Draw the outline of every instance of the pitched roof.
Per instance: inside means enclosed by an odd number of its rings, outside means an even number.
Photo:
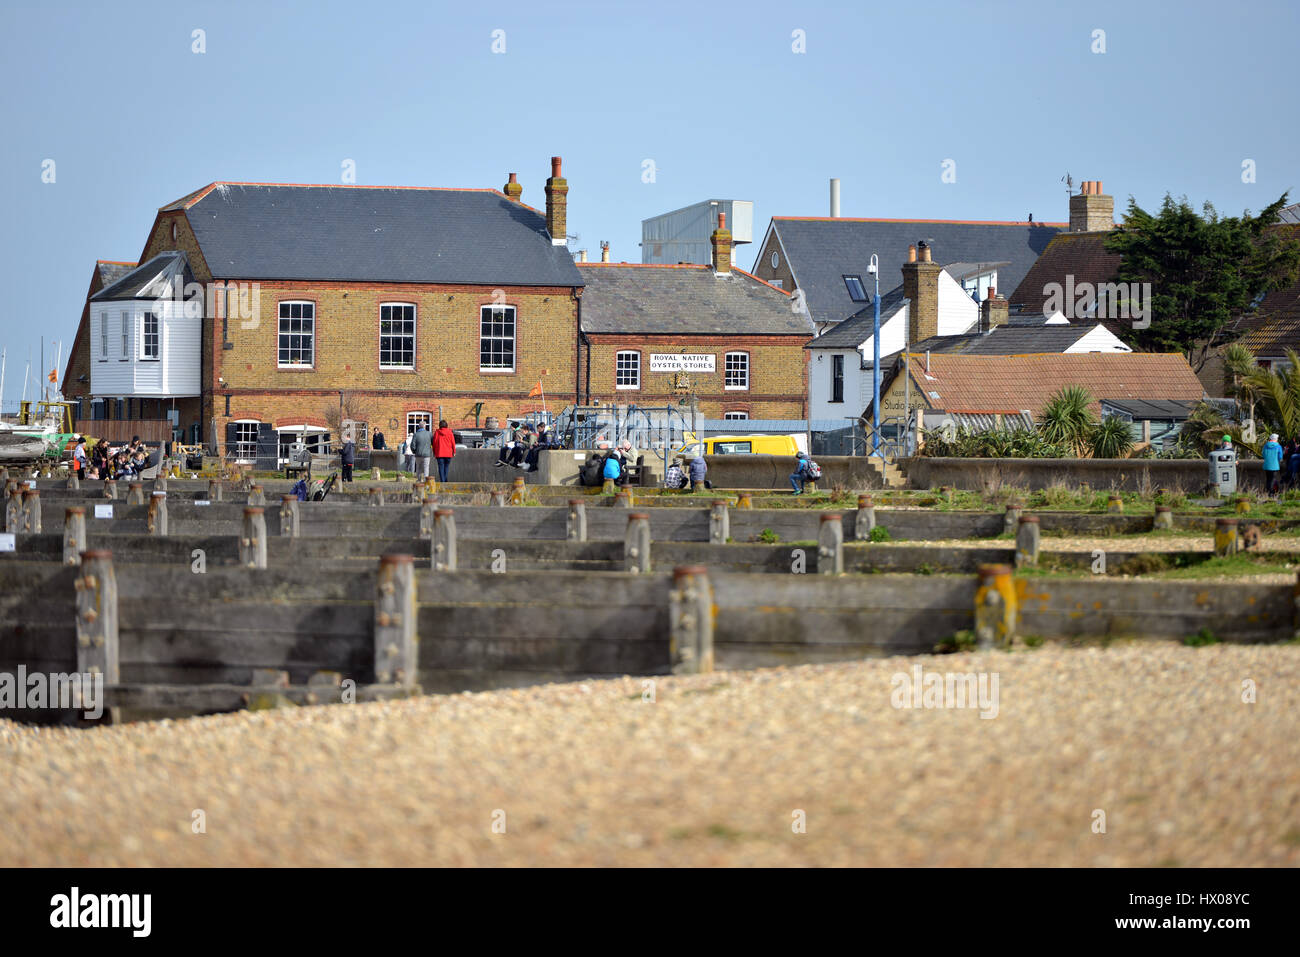
[[[1121,262],[1121,255],[1104,250],[1104,242],[1110,231],[1062,232],[1054,236],[1008,298],[1009,306],[1028,312],[1041,313],[1050,296],[1045,287],[1053,283],[1064,284],[1066,276],[1072,276],[1075,286],[1085,282],[1096,284],[1112,281]]]
[[[1286,207],[1279,211],[1279,222],[1290,224],[1300,224],[1300,202]]]
[[[927,375],[925,355],[912,353],[910,363],[912,381],[933,408],[957,412],[980,412],[987,413],[1028,411],[1037,415],[1052,396],[1064,386],[1081,385],[1093,395],[1092,410],[1099,413],[1101,399],[1200,400],[1205,390],[1181,353],[1102,353],[989,356],[931,354]]]
[[[881,282],[897,283],[910,245],[924,239],[932,246],[934,260],[943,264],[1005,262],[1010,265],[998,268],[998,287],[1005,289],[1015,288],[1050,240],[1066,224],[790,217],[772,217],[772,228],[776,230],[799,289],[804,293],[812,317],[818,322],[842,321],[860,311],[862,304],[851,299],[842,277],[853,274],[868,282],[867,266],[873,253],[878,255]]]
[[[182,296],[185,285],[194,280],[189,268],[188,255],[182,251],[170,250],[160,253],[133,269],[129,269],[115,281],[90,297],[91,302],[122,300],[151,299]],[[178,280],[180,284],[179,290],[176,286]]]
[[[135,262],[126,262],[98,260],[96,266],[100,281],[100,288],[110,286],[139,264]]]
[[[944,271],[949,273],[955,279],[960,281],[966,278],[1012,265],[1009,261],[997,261],[993,262],[951,262],[943,266]]]
[[[589,333],[620,334],[715,335],[786,335],[812,337],[813,329],[807,317],[792,310],[790,295],[737,268],[728,277],[716,277],[712,265],[670,265],[579,263],[576,267],[586,284],[581,301],[582,330]]]
[[[954,336],[936,336],[915,343],[910,350],[916,353],[924,352],[971,355],[1009,355],[1039,353],[1063,353],[1095,329],[1100,323],[1093,324],[1039,325],[999,325],[986,334],[977,333]]]
[[[874,313],[875,307],[873,302],[862,308],[854,315],[832,327],[808,344],[808,348],[824,348],[855,349],[872,336],[874,331]],[[887,293],[881,295],[880,316],[882,327],[886,321],[894,316],[904,305],[903,287],[899,285]]]
[[[1253,314],[1242,319],[1237,328],[1242,334],[1240,341],[1257,356],[1282,356],[1287,348],[1300,349],[1300,281],[1286,287],[1267,293]],[[1300,224],[1288,224],[1280,230],[1289,231],[1292,237],[1300,239]],[[1300,208],[1299,204],[1288,209]]]
[[[216,183],[163,207],[163,211],[184,210],[213,276],[232,279],[277,279],[554,286],[577,286],[583,283],[564,245],[553,245],[541,212],[509,199],[497,190]]]

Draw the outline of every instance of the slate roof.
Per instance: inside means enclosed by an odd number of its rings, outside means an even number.
[[[865,307],[861,307],[856,314],[834,326],[810,342],[806,348],[820,348],[855,349],[868,339],[874,333],[874,303],[868,303]],[[880,315],[882,328],[887,320],[897,313],[903,307],[904,301],[903,288],[901,284],[888,292],[881,295]]]
[[[1081,385],[1093,395],[1092,411],[1099,413],[1101,396],[1113,400],[1136,399],[1198,401],[1204,394],[1203,387],[1181,353],[1105,353],[986,356],[931,354],[927,376],[925,355],[912,352],[910,362],[912,382],[933,408],[956,412],[1006,413],[1027,410],[1037,416],[1051,396],[1064,386]]]
[[[1289,206],[1285,207],[1279,211],[1279,222],[1289,224],[1300,224],[1300,202]]]
[[[135,262],[125,262],[97,260],[96,267],[100,281],[101,288],[108,287],[121,278],[139,264]]]
[[[1036,353],[1063,353],[1102,323],[1062,325],[999,325],[986,335],[978,333],[953,336],[935,336],[916,343],[910,348],[913,353],[932,352],[969,355],[1010,355]]]
[[[951,262],[943,266],[944,271],[948,273],[959,282],[966,278],[1012,265],[1009,261],[997,261],[995,262]],[[999,273],[999,281],[1001,281],[1001,273]]]
[[[1010,307],[1033,313],[1042,313],[1049,296],[1044,287],[1052,283],[1065,283],[1065,277],[1072,274],[1076,286],[1084,282],[1095,284],[1113,281],[1121,261],[1121,255],[1104,250],[1104,243],[1109,231],[1063,233],[1054,237],[1008,298]]]
[[[1243,333],[1239,341],[1257,356],[1282,357],[1287,348],[1300,350],[1300,281],[1289,286],[1266,294],[1253,314],[1241,320],[1237,329]],[[1300,224],[1289,225],[1284,228],[1294,238],[1300,239]],[[1299,204],[1295,207],[1287,207],[1288,210],[1300,208]]]
[[[184,285],[194,281],[193,275],[189,268],[187,255],[180,251],[171,250],[160,253],[139,266],[128,270],[115,281],[90,297],[91,301],[103,301],[153,299],[163,296],[173,297],[184,294]],[[175,287],[175,279],[180,279],[181,286],[178,291]]]
[[[811,337],[814,330],[807,317],[792,310],[790,295],[737,268],[728,277],[716,277],[712,265],[662,265],[581,263],[576,266],[586,284],[581,301],[582,331],[595,334],[737,335],[785,335]]]
[[[184,210],[213,276],[229,279],[278,279],[542,286],[579,286],[582,281],[565,246],[552,244],[543,214],[495,190],[214,183],[161,209]]]
[[[1107,405],[1132,416],[1133,420],[1161,420],[1182,421],[1190,417],[1192,411],[1199,402],[1189,400],[1158,400],[1118,399],[1102,397],[1102,401]]]
[[[1048,243],[1067,224],[829,218],[823,217],[773,217],[772,221],[799,289],[804,293],[811,315],[818,322],[842,321],[860,311],[862,304],[851,299],[842,277],[857,274],[866,285],[869,281],[867,266],[873,253],[878,255],[882,284],[899,282],[909,246],[923,239],[931,245],[934,262],[955,264],[1004,261],[1010,264],[998,270],[998,286],[1005,290],[1016,287]]]

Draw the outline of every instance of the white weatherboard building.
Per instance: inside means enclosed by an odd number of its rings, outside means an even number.
[[[642,263],[675,265],[680,263],[707,264],[712,262],[711,235],[718,225],[720,212],[725,214],[727,226],[731,233],[733,247],[753,242],[753,203],[749,201],[721,200],[708,200],[642,221]],[[733,253],[733,261],[740,258]]]
[[[90,391],[93,403],[132,399],[163,399],[199,396],[201,380],[201,341],[203,298],[185,300],[185,286],[194,282],[185,253],[171,251],[152,258],[93,296],[90,303]]]

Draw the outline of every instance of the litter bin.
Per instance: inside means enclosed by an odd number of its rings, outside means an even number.
[[[1237,491],[1237,455],[1235,450],[1229,449],[1213,450],[1209,455],[1210,473],[1210,481],[1220,496],[1229,496]]]

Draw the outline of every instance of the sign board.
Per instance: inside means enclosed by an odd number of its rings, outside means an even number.
[[[36,480],[27,480],[26,485],[31,489],[36,489],[37,485]]]
[[[197,506],[209,506],[212,502],[209,500],[196,500],[192,503]]]
[[[0,533],[0,552],[14,552],[16,548],[15,533]]]
[[[109,504],[104,505],[99,504],[95,505],[94,516],[97,519],[109,519],[113,518],[113,506]]]
[[[716,369],[716,354],[658,354],[652,353],[650,357],[650,373],[690,372],[714,373]]]

